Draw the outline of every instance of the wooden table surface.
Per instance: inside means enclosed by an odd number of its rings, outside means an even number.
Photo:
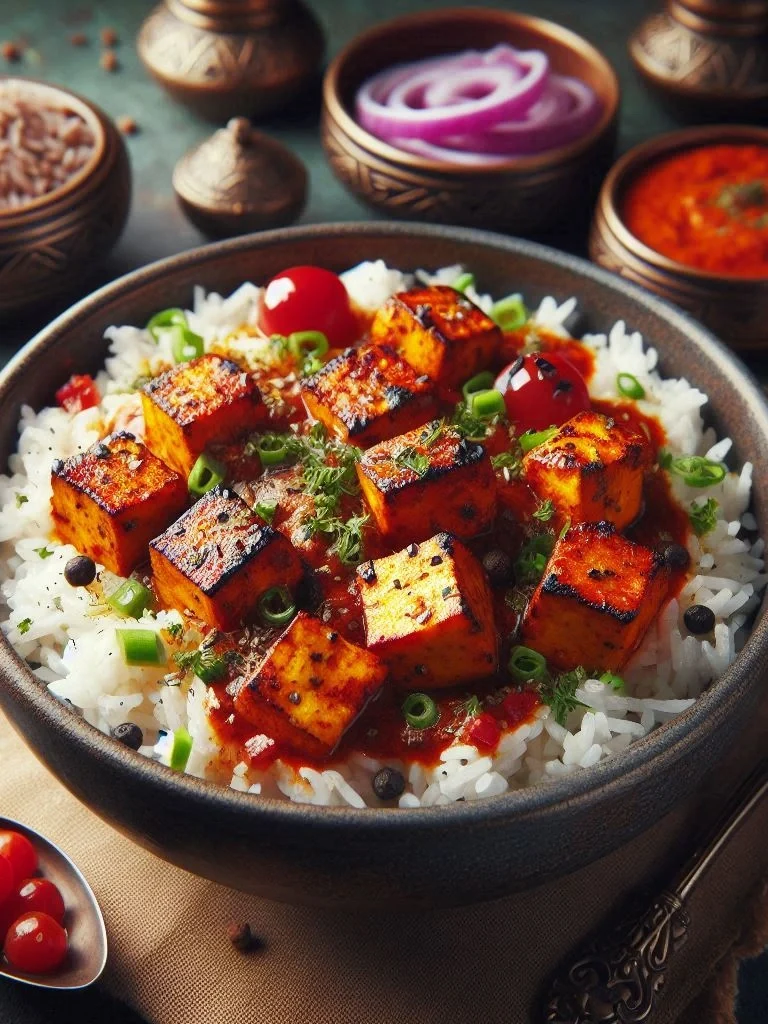
[[[214,128],[174,102],[145,74],[134,48],[138,28],[153,6],[152,0],[33,0],[0,0],[0,40],[21,40],[25,53],[21,63],[7,64],[0,57],[0,73],[28,75],[67,86],[99,104],[111,117],[130,116],[137,122],[139,133],[127,139],[134,179],[132,212],[122,239],[92,280],[83,280],[81,297],[97,285],[155,260],[205,243],[205,238],[185,220],[175,202],[171,186],[172,167],[188,148],[205,138]],[[623,92],[619,139],[620,152],[654,135],[680,126],[644,89],[629,64],[625,47],[630,32],[655,4],[640,0],[538,0],[527,5],[531,13],[562,23],[589,39],[603,51],[618,72]],[[300,223],[374,219],[378,216],[344,190],[332,175],[323,154],[318,137],[319,85],[317,89],[292,109],[258,124],[286,144],[305,162],[310,176],[310,196]],[[330,58],[358,33],[376,22],[408,12],[446,6],[434,0],[390,0],[385,6],[372,0],[310,0],[325,30]],[[0,327],[0,366],[60,309],[39,308],[27,320]],[[752,970],[743,983],[747,986],[740,1019],[749,1024],[768,1019],[763,969]],[[100,30],[108,27],[117,31],[118,70],[110,74],[100,67]],[[565,233],[553,243],[577,252],[584,252],[584,239]],[[762,380],[768,380],[768,359],[750,357],[749,365]],[[75,48],[69,38],[77,31],[88,37],[88,45]],[[520,4],[496,0],[495,7],[520,10]],[[87,1019],[85,1002],[78,1012],[80,1021]],[[3,992],[0,988],[0,1019],[4,1019]],[[47,1018],[33,1016],[30,996],[30,1021]],[[471,0],[464,6],[483,6]]]

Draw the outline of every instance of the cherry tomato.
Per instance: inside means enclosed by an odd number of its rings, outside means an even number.
[[[477,747],[483,749],[493,749],[497,744],[500,737],[500,727],[496,719],[489,712],[482,712],[470,721],[464,728],[462,738]]]
[[[343,347],[352,343],[360,332],[351,309],[347,292],[339,277],[326,269],[310,266],[298,266],[285,270],[270,281],[264,292],[260,314],[260,325],[265,334],[286,336],[294,332],[319,331],[323,333],[332,347]]]
[[[13,922],[5,938],[4,951],[8,963],[17,970],[34,974],[45,973],[55,970],[63,961],[67,953],[67,934],[63,927],[48,914],[41,912],[24,913]]]
[[[10,861],[4,856],[0,855],[0,907],[2,907],[11,897],[15,889],[15,874]]]
[[[22,880],[30,877],[36,873],[38,864],[36,852],[33,845],[23,834],[10,830],[0,830],[0,856],[5,857],[10,863],[13,873],[15,884],[19,884]]]
[[[56,392],[56,400],[59,406],[70,412],[78,412],[98,405],[100,401],[100,395],[94,379],[89,375],[79,375],[75,374],[60,388]]]
[[[37,877],[24,880],[18,888],[15,903],[17,910],[17,916],[31,912],[42,912],[47,914],[59,923],[63,922],[65,911],[65,904],[60,892],[55,884],[48,879]]]
[[[519,433],[529,430],[539,431],[553,425],[559,426],[578,413],[590,409],[590,399],[585,381],[577,369],[565,357],[553,352],[547,352],[521,356],[502,370],[495,383],[495,388],[504,394],[508,417],[517,427]]]

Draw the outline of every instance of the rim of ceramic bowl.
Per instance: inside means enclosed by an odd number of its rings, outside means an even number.
[[[654,137],[634,147],[617,160],[604,179],[598,199],[597,207],[612,234],[632,254],[657,268],[679,277],[683,276],[706,285],[737,288],[741,286],[768,288],[768,276],[723,275],[693,267],[666,256],[645,243],[629,230],[620,212],[620,193],[640,171],[678,151],[688,149],[693,150],[711,143],[721,142],[752,141],[768,148],[768,128],[743,124],[720,124],[685,128]]]
[[[476,801],[405,810],[387,807],[320,807],[240,793],[224,785],[180,773],[134,752],[94,727],[49,693],[3,635],[0,644],[0,671],[10,683],[14,701],[22,700],[45,727],[54,730],[65,740],[140,780],[156,793],[215,806],[221,813],[243,815],[267,824],[299,825],[334,834],[353,826],[358,831],[399,830],[440,833],[447,827],[545,814],[576,813],[596,800],[628,797],[651,763],[658,772],[674,770],[687,751],[700,749],[719,717],[740,699],[749,679],[761,668],[762,653],[768,645],[768,616],[758,612],[754,627],[736,661],[686,711],[609,759],[551,782]],[[326,241],[330,235],[364,238],[373,249],[377,237],[447,238],[459,245],[482,245],[503,256],[532,257],[576,274],[656,314],[692,341],[730,389],[750,404],[761,436],[768,438],[768,402],[751,374],[721,342],[686,314],[633,284],[582,259],[536,243],[477,230],[414,223],[351,222],[297,227],[260,233],[216,243],[168,257],[126,275],[83,298],[29,341],[0,374],[0,403],[6,403],[8,390],[41,358],[101,306],[130,294],[131,289],[156,282],[172,271],[197,269],[204,285],[206,264],[252,248],[283,248],[292,241]]]
[[[79,94],[59,85],[34,78],[22,76],[0,75],[0,95],[7,84],[20,85],[21,98],[25,99],[27,94],[34,98],[35,94],[53,97],[55,109],[69,109],[82,119],[91,130],[94,137],[93,152],[83,167],[58,187],[16,207],[0,208],[0,230],[4,219],[17,218],[34,213],[52,203],[57,203],[79,188],[84,181],[90,177],[104,157],[107,143],[105,127],[106,115],[94,104]]]
[[[555,22],[530,15],[482,7],[465,8],[440,9],[401,16],[376,25],[357,36],[336,56],[327,69],[322,86],[323,103],[329,116],[350,139],[363,149],[383,159],[409,167],[446,175],[453,172],[463,175],[484,176],[515,171],[528,172],[566,161],[585,152],[609,129],[617,114],[621,96],[619,80],[612,65],[594,45],[570,29]],[[457,17],[474,22],[496,22],[532,30],[554,45],[578,52],[590,63],[598,67],[602,77],[610,87],[610,98],[595,126],[574,142],[527,156],[511,157],[489,166],[455,165],[412,154],[393,146],[364,129],[348,111],[340,93],[339,82],[343,69],[351,56],[396,31],[417,31]]]

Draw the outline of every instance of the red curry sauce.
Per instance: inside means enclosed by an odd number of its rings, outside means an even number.
[[[747,277],[768,277],[768,147],[754,144],[718,144],[698,147],[668,156],[646,167],[628,187],[623,204],[622,215],[627,228],[641,241],[659,253],[687,266],[720,275]]]

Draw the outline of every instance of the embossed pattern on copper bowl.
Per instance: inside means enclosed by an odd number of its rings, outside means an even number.
[[[66,89],[36,80],[0,76],[0,91],[5,81],[23,86],[25,97],[32,101],[37,97],[43,102],[72,111],[83,119],[93,135],[93,151],[85,166],[60,187],[16,208],[0,210],[0,318],[5,318],[82,290],[83,279],[102,259],[118,240],[127,219],[131,195],[131,172],[125,145],[115,125],[97,106]]]
[[[700,789],[705,773],[719,764],[756,708],[768,662],[768,617],[762,615],[735,663],[686,712],[612,758],[549,784],[478,801],[418,809],[318,807],[258,798],[172,771],[101,734],[51,695],[2,639],[0,643],[0,705],[33,750],[67,787],[116,828],[157,854],[189,870],[240,889],[283,901],[364,907],[453,905],[494,898],[552,881],[622,846],[632,875],[630,841]],[[684,375],[708,394],[715,428],[734,439],[736,461],[768,462],[768,406],[742,365],[702,327],[644,291],[584,261],[536,244],[475,231],[423,225],[364,223],[302,227],[262,233],[187,252],[132,273],[84,299],[37,336],[0,376],[0,468],[16,446],[19,408],[25,402],[38,409],[50,403],[55,389],[73,370],[95,371],[108,350],[102,334],[110,324],[144,324],[157,309],[190,303],[195,283],[227,295],[245,279],[261,284],[288,265],[320,264],[337,271],[372,258],[409,270],[461,262],[474,271],[480,287],[500,296],[519,289],[534,306],[544,295],[578,296],[584,330],[606,330],[620,318],[659,349],[663,373]],[[754,505],[762,536],[768,535],[768,474],[755,474]]]
[[[342,183],[366,202],[391,217],[479,227],[527,235],[545,232],[554,226],[587,215],[614,150],[620,85],[610,64],[590,43],[564,27],[542,19],[504,11],[479,8],[455,8],[405,16],[379,25],[357,37],[330,65],[323,82],[322,142],[332,170]],[[534,155],[509,159],[493,168],[453,166],[406,153],[366,132],[354,119],[355,91],[372,75],[389,66],[472,49],[484,50],[505,42],[521,49],[543,49],[555,72],[580,78],[594,88],[604,108],[601,118],[591,131],[574,143]]]
[[[751,126],[721,125],[685,129],[657,137],[632,149],[617,161],[606,177],[601,189],[590,233],[589,248],[591,258],[601,266],[620,274],[686,310],[708,327],[728,345],[738,350],[757,350],[768,346],[768,279],[718,275],[686,266],[655,251],[633,235],[623,221],[621,211],[626,188],[636,175],[658,159],[673,153],[703,145],[719,143],[754,143],[768,147],[768,129]]]

